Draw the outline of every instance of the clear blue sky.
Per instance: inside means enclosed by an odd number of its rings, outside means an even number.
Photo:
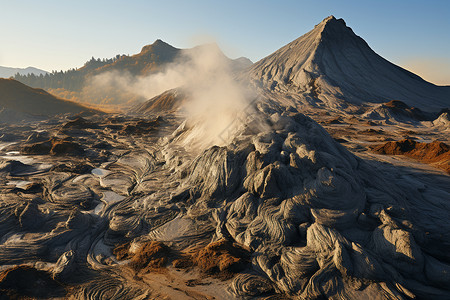
[[[411,70],[433,82],[441,84],[450,84],[450,0],[419,1],[415,0],[342,1],[332,0],[289,1],[243,0],[215,1],[211,0],[143,1],[98,1],[0,0],[0,21],[3,25],[0,31],[0,66],[21,67],[33,66],[51,71],[82,66],[90,57],[110,58],[118,54],[136,54],[144,46],[159,38],[178,48],[187,48],[203,42],[215,40],[229,57],[245,56],[257,61],[310,30],[329,14],[342,19],[378,53],[387,59]]]

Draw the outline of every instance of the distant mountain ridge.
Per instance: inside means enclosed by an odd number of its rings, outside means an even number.
[[[361,104],[368,102],[382,103],[392,100],[400,100],[410,105],[426,110],[434,110],[450,106],[450,86],[437,86],[426,81],[414,74],[386,60],[374,52],[364,40],[355,34],[351,28],[347,27],[344,20],[330,16],[317,25],[314,29],[254,64],[247,73],[254,83],[274,91],[290,91],[296,93],[300,93],[316,102],[323,102],[326,106],[336,108],[345,107],[346,103]]]
[[[13,76],[19,73],[20,75],[24,75],[33,74],[37,76],[46,74],[49,72],[33,67],[21,68],[17,68],[0,66],[0,78],[8,78]]]
[[[127,71],[134,75],[146,75],[149,73],[157,71],[163,65],[174,61],[175,58],[181,50],[170,45],[159,39],[152,44],[144,46],[140,52],[140,53],[129,56],[127,55],[119,55],[114,58],[112,62],[106,60],[106,64],[102,61],[94,63],[92,60],[88,62],[82,67],[76,70],[79,72],[89,75],[98,74],[103,72],[116,70],[121,71]]]
[[[15,76],[15,79],[27,85],[38,88],[49,89],[57,89],[61,88],[70,91],[78,92],[83,88],[85,80],[88,80],[90,76],[94,76],[105,72],[112,71],[127,72],[132,75],[143,76],[161,71],[166,65],[173,62],[184,53],[195,51],[202,45],[189,49],[182,49],[176,48],[159,39],[152,44],[144,46],[139,53],[132,55],[117,55],[113,58],[109,59],[96,59],[93,57],[80,68],[57,72],[53,72],[43,77],[29,76]],[[241,70],[253,64],[249,59],[243,57],[234,60],[227,57],[227,59],[234,70]],[[226,57],[219,48],[216,48]]]

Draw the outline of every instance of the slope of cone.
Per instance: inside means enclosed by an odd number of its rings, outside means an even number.
[[[343,19],[336,19],[331,16],[316,25],[314,29],[268,56],[254,64],[248,72],[251,79],[258,84],[276,91],[294,91],[323,102],[330,107],[341,106],[344,101],[356,104],[367,102],[386,102],[392,100],[400,100],[410,105],[426,110],[431,110],[450,106],[450,87],[437,86],[427,82],[418,76],[389,62],[374,52],[363,39],[356,35],[346,24]]]

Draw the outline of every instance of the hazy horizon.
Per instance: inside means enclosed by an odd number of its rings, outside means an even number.
[[[1,0],[3,23],[8,25],[8,30],[1,33],[0,66],[19,68],[34,67],[48,71],[63,70],[80,67],[93,56],[97,58],[111,58],[118,54],[138,54],[142,47],[160,39],[178,48],[189,48],[202,43],[215,41],[228,57],[233,58],[244,56],[255,62],[309,31],[324,18],[330,15],[344,19],[349,27],[366,41],[373,50],[388,60],[417,74],[426,80],[441,85],[450,85],[450,40],[446,38],[450,20],[446,17],[450,10],[450,3],[442,1],[431,5],[417,1],[401,1],[394,3],[383,1],[362,4],[356,1],[343,1],[337,4],[331,1],[316,3],[305,1],[277,1],[277,10],[270,1],[260,1],[256,4],[249,2],[236,2],[197,1],[189,4],[181,1],[162,3],[152,1],[133,1],[124,5],[118,1],[106,1],[67,3],[52,1],[34,1],[9,2]]]

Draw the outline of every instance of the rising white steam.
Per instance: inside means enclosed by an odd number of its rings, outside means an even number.
[[[169,89],[181,87],[189,98],[182,107],[182,111],[186,113],[188,119],[184,125],[185,131],[178,140],[187,148],[203,149],[208,146],[215,145],[223,145],[229,142],[236,130],[242,125],[242,121],[253,111],[250,105],[255,96],[253,92],[234,80],[229,59],[225,56],[215,44],[210,44],[183,51],[182,55],[173,63],[168,66],[161,72],[147,76],[133,76],[129,73],[109,72],[95,76],[86,90],[92,92],[103,93],[108,92],[121,93],[129,99],[134,99],[138,98],[149,99]]]
[[[187,101],[183,107],[188,116],[186,127],[186,133],[180,137],[180,141],[187,148],[192,148],[203,149],[209,146],[216,145],[225,145],[230,141],[238,129],[243,125],[241,121],[254,112],[250,102],[255,98],[255,94],[249,89],[240,84],[234,80],[228,59],[225,57],[215,45],[210,45],[197,48],[188,53],[187,62],[187,68],[182,71],[186,75],[183,87],[187,91],[190,96],[190,101]]]

